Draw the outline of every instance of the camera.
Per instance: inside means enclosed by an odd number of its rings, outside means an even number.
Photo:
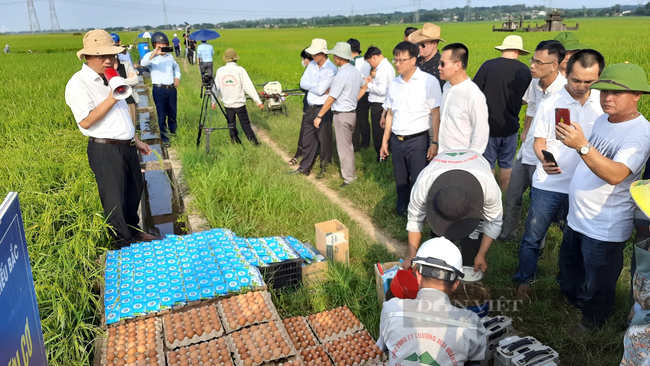
[[[202,74],[202,83],[203,87],[208,88],[208,89],[212,87],[213,83],[213,77],[206,73],[204,74]]]
[[[166,53],[170,53],[174,51],[173,47],[169,46],[164,46],[166,47],[161,47],[161,51]]]

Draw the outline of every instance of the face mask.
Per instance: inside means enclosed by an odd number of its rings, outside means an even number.
[[[304,59],[301,61],[301,65],[304,67],[302,68],[306,68],[308,65],[310,61],[306,59]]]

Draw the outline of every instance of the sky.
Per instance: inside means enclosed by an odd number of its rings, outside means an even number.
[[[306,18],[316,16],[379,13],[391,13],[395,11],[412,12],[414,8],[414,1],[420,1],[420,9],[438,9],[464,6],[465,1],[421,0],[332,0],[325,1],[297,0],[246,0],[234,1],[202,0],[165,0],[167,18],[170,24],[191,23],[216,23],[235,20],[289,17]],[[89,0],[53,0],[59,24],[62,29],[121,27],[129,27],[147,25],[156,26],[164,24],[163,0],[115,0],[111,1]],[[30,31],[27,0],[0,0],[0,31]],[[555,8],[580,8],[584,5],[589,8],[609,7],[617,3],[624,5],[638,5],[638,1],[645,3],[645,0],[547,0]],[[52,26],[50,14],[49,0],[33,0],[41,30],[50,30]],[[472,6],[512,5],[524,3],[529,6],[543,5],[543,0],[530,1],[526,0],[474,0]]]

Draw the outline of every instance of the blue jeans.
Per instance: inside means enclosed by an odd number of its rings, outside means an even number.
[[[568,211],[568,194],[548,191],[531,187],[530,194],[530,202],[529,211],[525,223],[525,229],[520,247],[518,252],[519,260],[519,268],[514,280],[518,283],[528,284],[533,280],[537,270],[537,264],[541,253],[540,246],[551,224],[561,218],[566,218]]]
[[[606,242],[590,238],[583,234],[576,232],[567,225],[564,231],[564,235],[559,255],[559,261],[560,273],[558,277],[560,288],[569,302],[582,307],[583,322],[590,324],[602,325],[611,314],[614,306],[616,285],[623,266],[623,250],[626,242]]]
[[[168,142],[171,134],[176,134],[177,124],[176,120],[177,116],[177,89],[169,89],[153,86],[152,94],[156,108],[158,119],[159,128],[161,133],[161,138],[163,142]]]

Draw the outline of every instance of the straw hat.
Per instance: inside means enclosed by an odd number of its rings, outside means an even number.
[[[523,55],[527,55],[531,53],[523,48],[523,41],[521,36],[515,35],[508,35],[503,41],[502,45],[493,47],[496,49],[501,51],[510,50],[518,50]]]
[[[338,42],[333,49],[330,50],[326,53],[334,55],[347,60],[353,60],[353,58],[351,52],[351,45],[346,42]]]
[[[432,23],[425,23],[422,29],[416,31],[409,35],[409,41],[413,43],[420,43],[430,41],[439,41],[446,42],[445,40],[440,38],[441,31],[440,27]]]
[[[640,66],[629,63],[621,63],[611,65],[605,68],[598,81],[591,85],[591,89],[604,90],[631,91],[637,91],[646,94],[650,94],[650,85],[647,81],[647,77],[645,72]]]
[[[235,50],[231,48],[225,50],[224,55],[221,59],[225,62],[230,62],[237,61],[239,58]]]
[[[99,55],[115,55],[124,51],[124,47],[115,46],[113,39],[109,33],[102,29],[96,29],[85,33],[83,40],[83,49],[77,52],[78,58],[83,61],[83,56],[88,55],[96,56]]]
[[[327,40],[317,38],[312,40],[311,46],[304,50],[311,55],[315,55],[321,53],[328,54]]]

